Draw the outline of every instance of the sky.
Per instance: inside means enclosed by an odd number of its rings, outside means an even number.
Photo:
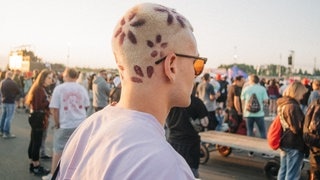
[[[128,9],[139,3],[146,2],[153,2],[173,8],[187,18],[192,24],[197,42],[200,55],[209,58],[206,67],[215,68],[222,64],[242,63],[254,65],[278,64],[286,66],[289,53],[294,52],[293,67],[311,70],[314,66],[320,68],[320,0],[188,0],[151,0],[147,1],[133,0],[7,0],[1,0],[0,5],[0,68],[4,68],[8,62],[10,50],[20,46],[27,46],[46,62],[51,63],[62,63],[70,67],[115,68],[116,66],[111,46],[111,38],[114,28],[119,20]]]

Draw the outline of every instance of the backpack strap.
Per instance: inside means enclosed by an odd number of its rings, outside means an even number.
[[[59,161],[57,166],[55,170],[51,179],[52,180],[56,180],[60,167],[60,161]]]

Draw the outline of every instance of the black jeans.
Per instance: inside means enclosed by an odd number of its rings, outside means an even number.
[[[42,143],[43,130],[36,130],[32,129],[31,132],[31,137],[29,145],[28,152],[29,159],[32,159],[32,161],[39,161],[40,148]]]
[[[43,131],[44,131],[43,126],[45,115],[44,113],[40,112],[35,112],[29,115],[29,123],[31,127],[30,143],[29,144],[28,151],[28,155],[29,159],[32,159],[32,161],[39,161],[40,153],[40,148],[42,143]]]
[[[218,121],[217,120],[215,111],[212,111],[208,112],[208,120],[209,118],[208,130],[215,130],[218,124]]]

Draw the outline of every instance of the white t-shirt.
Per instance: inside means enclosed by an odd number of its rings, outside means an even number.
[[[51,108],[55,108],[59,109],[59,118],[60,128],[66,129],[69,128],[74,128],[78,127],[81,122],[86,118],[86,107],[89,107],[90,103],[89,99],[88,94],[85,88],[79,84],[75,82],[66,82],[64,83],[59,85],[54,89],[50,103],[49,107]]]
[[[66,146],[62,155],[60,169],[57,179],[92,179],[97,180],[102,179],[113,180],[126,179],[139,180],[144,179],[149,180],[180,179],[178,180],[191,179],[195,179],[189,167],[185,161],[166,141],[164,129],[158,121],[151,115],[146,113],[124,109],[112,106],[107,107],[91,116],[79,126],[79,128],[73,133]]]

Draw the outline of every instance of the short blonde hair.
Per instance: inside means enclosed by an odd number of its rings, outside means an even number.
[[[121,19],[115,28],[113,37],[112,38],[112,46],[118,68],[120,71],[120,76],[122,71],[125,71],[134,77],[142,80],[145,77],[151,78],[154,69],[155,61],[156,61],[164,57],[170,52],[174,52],[178,53],[183,50],[182,48],[191,46],[189,42],[190,40],[195,41],[193,34],[193,28],[187,19],[173,9],[158,4],[148,3],[142,3],[130,9]]]
[[[283,96],[286,96],[296,99],[296,97],[300,95],[304,95],[307,91],[307,89],[301,82],[297,81],[294,82],[290,84],[289,85],[286,89],[283,94]]]

